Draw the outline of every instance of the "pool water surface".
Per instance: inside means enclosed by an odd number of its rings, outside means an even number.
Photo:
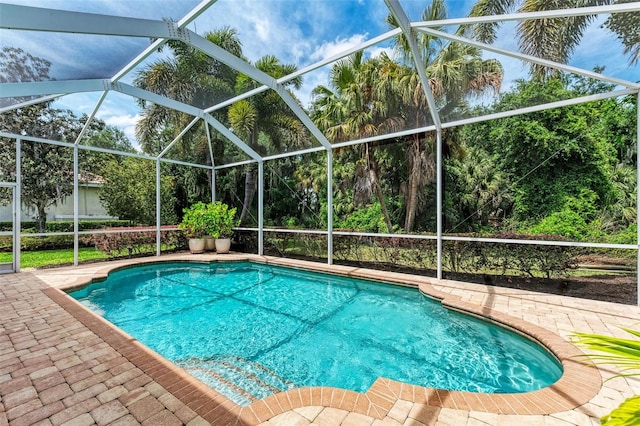
[[[69,294],[83,304],[238,404],[245,405],[279,391],[305,386],[327,386],[365,392],[379,376],[416,385],[452,390],[491,393],[522,393],[547,387],[560,378],[563,370],[557,360],[541,346],[500,326],[443,308],[440,303],[423,296],[417,289],[248,262],[199,264],[182,262],[153,264],[113,271],[107,279]]]

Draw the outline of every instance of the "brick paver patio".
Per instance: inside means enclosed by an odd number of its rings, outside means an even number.
[[[591,368],[576,361],[577,350],[567,342],[572,330],[624,336],[619,327],[636,327],[640,319],[638,307],[450,281],[437,282],[432,279],[333,266],[332,271],[357,276],[367,276],[417,285],[424,292],[443,299],[445,304],[525,330],[550,347],[563,362],[566,376],[550,388],[522,395],[484,395],[439,391],[379,379],[366,394],[328,388],[303,388],[279,394],[240,408],[78,304],[59,290],[107,273],[110,269],[137,261],[106,263],[0,275],[0,425],[135,425],[207,425],[247,424],[256,425],[578,425],[599,424],[599,418],[628,397],[640,392],[640,380],[629,378],[617,378],[602,382],[618,373],[609,367]],[[225,260],[246,259],[326,269],[327,265],[252,256],[227,255],[216,258]],[[215,260],[215,255],[163,255],[162,260]]]

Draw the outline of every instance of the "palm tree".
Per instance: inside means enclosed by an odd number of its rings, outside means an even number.
[[[455,158],[447,164],[447,172],[454,182],[458,201],[455,206],[455,211],[451,216],[456,217],[456,223],[448,223],[447,232],[466,232],[470,227],[466,222],[471,219],[475,219],[473,225],[485,226],[489,224],[490,218],[498,216],[511,202],[512,197],[506,186],[507,182],[505,174],[495,166],[495,162],[486,151],[476,146],[463,147],[465,154],[463,159]]]
[[[207,108],[217,101],[234,97],[238,72],[198,50],[179,41],[169,41],[168,46],[172,52],[172,56],[150,64],[138,73],[134,84],[141,88],[199,108]],[[143,109],[142,116],[136,127],[136,134],[145,153],[158,154],[192,121],[193,117],[175,110],[140,100],[140,105]],[[190,161],[198,159],[208,165],[212,165],[204,125],[193,128],[183,136],[171,152],[181,160]],[[189,168],[180,174],[181,183],[177,189],[181,200],[177,210],[181,213],[183,207],[207,195],[212,184],[212,177],[210,172],[205,175],[201,169]],[[205,34],[204,38],[237,56],[242,58],[242,46],[235,29],[225,27]],[[220,110],[213,113],[220,122],[227,122],[227,110]]]
[[[278,94],[273,89],[236,102],[229,108],[228,115],[229,122],[235,134],[247,142],[250,147],[260,154],[264,154],[271,149],[279,150],[284,144],[288,147],[304,145],[307,135],[303,125]],[[274,56],[267,55],[258,60],[254,65],[259,70],[277,79],[283,77],[296,71],[296,66],[287,64],[283,64]],[[240,223],[244,223],[251,207],[256,190],[257,183],[255,171],[252,166],[246,166],[245,191],[242,210],[239,218]],[[245,75],[239,73],[235,85],[236,91],[243,93],[254,88],[258,87],[258,83]],[[301,78],[287,80],[286,87],[300,88],[302,82]]]
[[[216,100],[229,98],[235,94],[236,71],[212,58],[200,51],[179,41],[172,41],[167,44],[174,54],[171,58],[159,60],[147,66],[139,72],[134,82],[136,86],[198,108],[205,108],[214,104]],[[151,153],[159,153],[164,147],[156,144],[159,129],[169,129],[172,133],[165,138],[171,140],[192,120],[191,116],[168,108],[141,100],[140,104],[143,109],[142,118],[136,126],[136,135],[141,143],[143,151]],[[207,40],[223,48],[236,56],[242,56],[241,44],[234,29],[225,27],[203,35]],[[183,138],[186,144],[193,142],[190,138],[194,133],[190,133]],[[221,111],[216,118],[224,120],[226,113]]]
[[[439,115],[442,121],[452,120],[461,115],[467,110],[467,99],[472,96],[480,96],[488,91],[498,92],[501,85],[503,73],[501,64],[495,60],[482,60],[480,49],[468,45],[452,42],[445,45],[442,40],[427,34],[421,33],[416,37],[423,65],[429,80],[430,89],[434,96]],[[421,189],[430,184],[436,179],[435,166],[435,134],[413,134],[406,139],[410,146],[407,158],[408,172],[405,193],[405,231],[410,232],[414,229],[416,217],[419,211]],[[403,128],[415,128],[423,126],[429,122],[429,109],[425,92],[418,74],[414,68],[399,65],[395,73],[402,100],[401,116],[406,122]],[[435,0],[423,11],[422,20],[427,21],[447,19],[447,9],[443,0]],[[400,35],[395,41],[395,47],[407,61],[411,55],[408,41],[405,35]],[[458,147],[455,143],[454,133],[444,131],[443,142],[449,145],[449,152],[456,152]],[[390,26],[395,27],[399,25],[391,14],[387,19]],[[459,27],[458,34],[465,29]]]
[[[364,59],[364,52],[360,51],[338,62],[332,68],[330,78],[329,87],[321,85],[313,90],[314,100],[311,117],[320,130],[324,131],[330,141],[337,142],[368,137],[399,129],[397,118],[388,112],[393,109],[393,101],[397,96],[389,82],[390,75],[387,71],[396,65],[384,54],[377,58]],[[379,180],[380,168],[375,155],[376,144],[360,144],[360,159],[356,164],[354,184],[354,200],[356,204],[365,204],[374,192],[379,202],[388,232],[393,233],[393,228]]]
[[[529,55],[561,63],[567,63],[573,52],[580,42],[586,29],[596,16],[594,15],[561,18],[543,19],[521,21],[518,25],[517,32],[519,46],[522,52]],[[515,10],[519,12],[534,12],[567,8],[597,6],[625,2],[625,0],[559,0],[555,1],[535,0],[478,0],[472,9],[470,16],[484,16],[505,14]],[[623,44],[625,54],[629,54],[630,64],[636,63],[640,58],[640,34],[637,30],[640,26],[640,13],[626,13],[622,14],[613,14],[603,25],[616,34]],[[498,23],[477,24],[471,27],[471,35],[482,42],[491,43],[495,41]],[[554,70],[532,63],[531,70],[534,77],[543,78],[554,73]]]

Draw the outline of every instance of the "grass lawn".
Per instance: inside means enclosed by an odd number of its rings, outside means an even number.
[[[21,251],[21,268],[39,267],[73,263],[73,249],[57,249],[55,250],[27,251]],[[92,247],[81,247],[78,254],[80,262],[95,259],[106,259],[107,255]],[[12,261],[12,253],[1,252],[0,255],[0,263],[7,263]]]

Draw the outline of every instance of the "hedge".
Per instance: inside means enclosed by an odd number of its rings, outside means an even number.
[[[82,243],[88,245],[93,245],[99,250],[106,254],[111,258],[149,253],[155,253],[156,249],[156,231],[136,231],[139,228],[129,227],[126,231],[135,231],[137,232],[117,232],[102,234],[86,235],[81,238]],[[160,236],[163,249],[168,250],[172,250],[183,249],[187,247],[187,239],[181,230],[161,230]]]
[[[131,222],[127,220],[84,220],[78,222],[79,231],[86,231],[100,229],[131,226]],[[73,221],[51,221],[46,223],[45,228],[46,232],[73,232]],[[36,232],[37,228],[36,222],[28,221],[21,223],[21,230],[29,232],[30,231]],[[0,232],[12,232],[12,222],[0,222]]]
[[[499,243],[444,240],[443,245],[443,267],[445,271],[454,272],[477,273],[506,276],[511,275],[537,276],[547,278],[564,275],[576,267],[576,257],[588,250],[579,247],[513,243]],[[436,270],[437,249],[435,240],[417,239],[334,235],[334,258],[337,263],[357,263],[366,266],[389,270],[407,268],[429,271]],[[283,257],[301,257],[326,258],[326,236],[314,234],[299,234],[284,232],[266,232],[265,237],[265,253]],[[481,236],[487,238],[556,241],[566,241],[562,237],[543,235],[496,234]],[[249,251],[256,251],[255,232],[241,232],[238,237]],[[475,236],[468,234],[461,234],[457,236]]]

